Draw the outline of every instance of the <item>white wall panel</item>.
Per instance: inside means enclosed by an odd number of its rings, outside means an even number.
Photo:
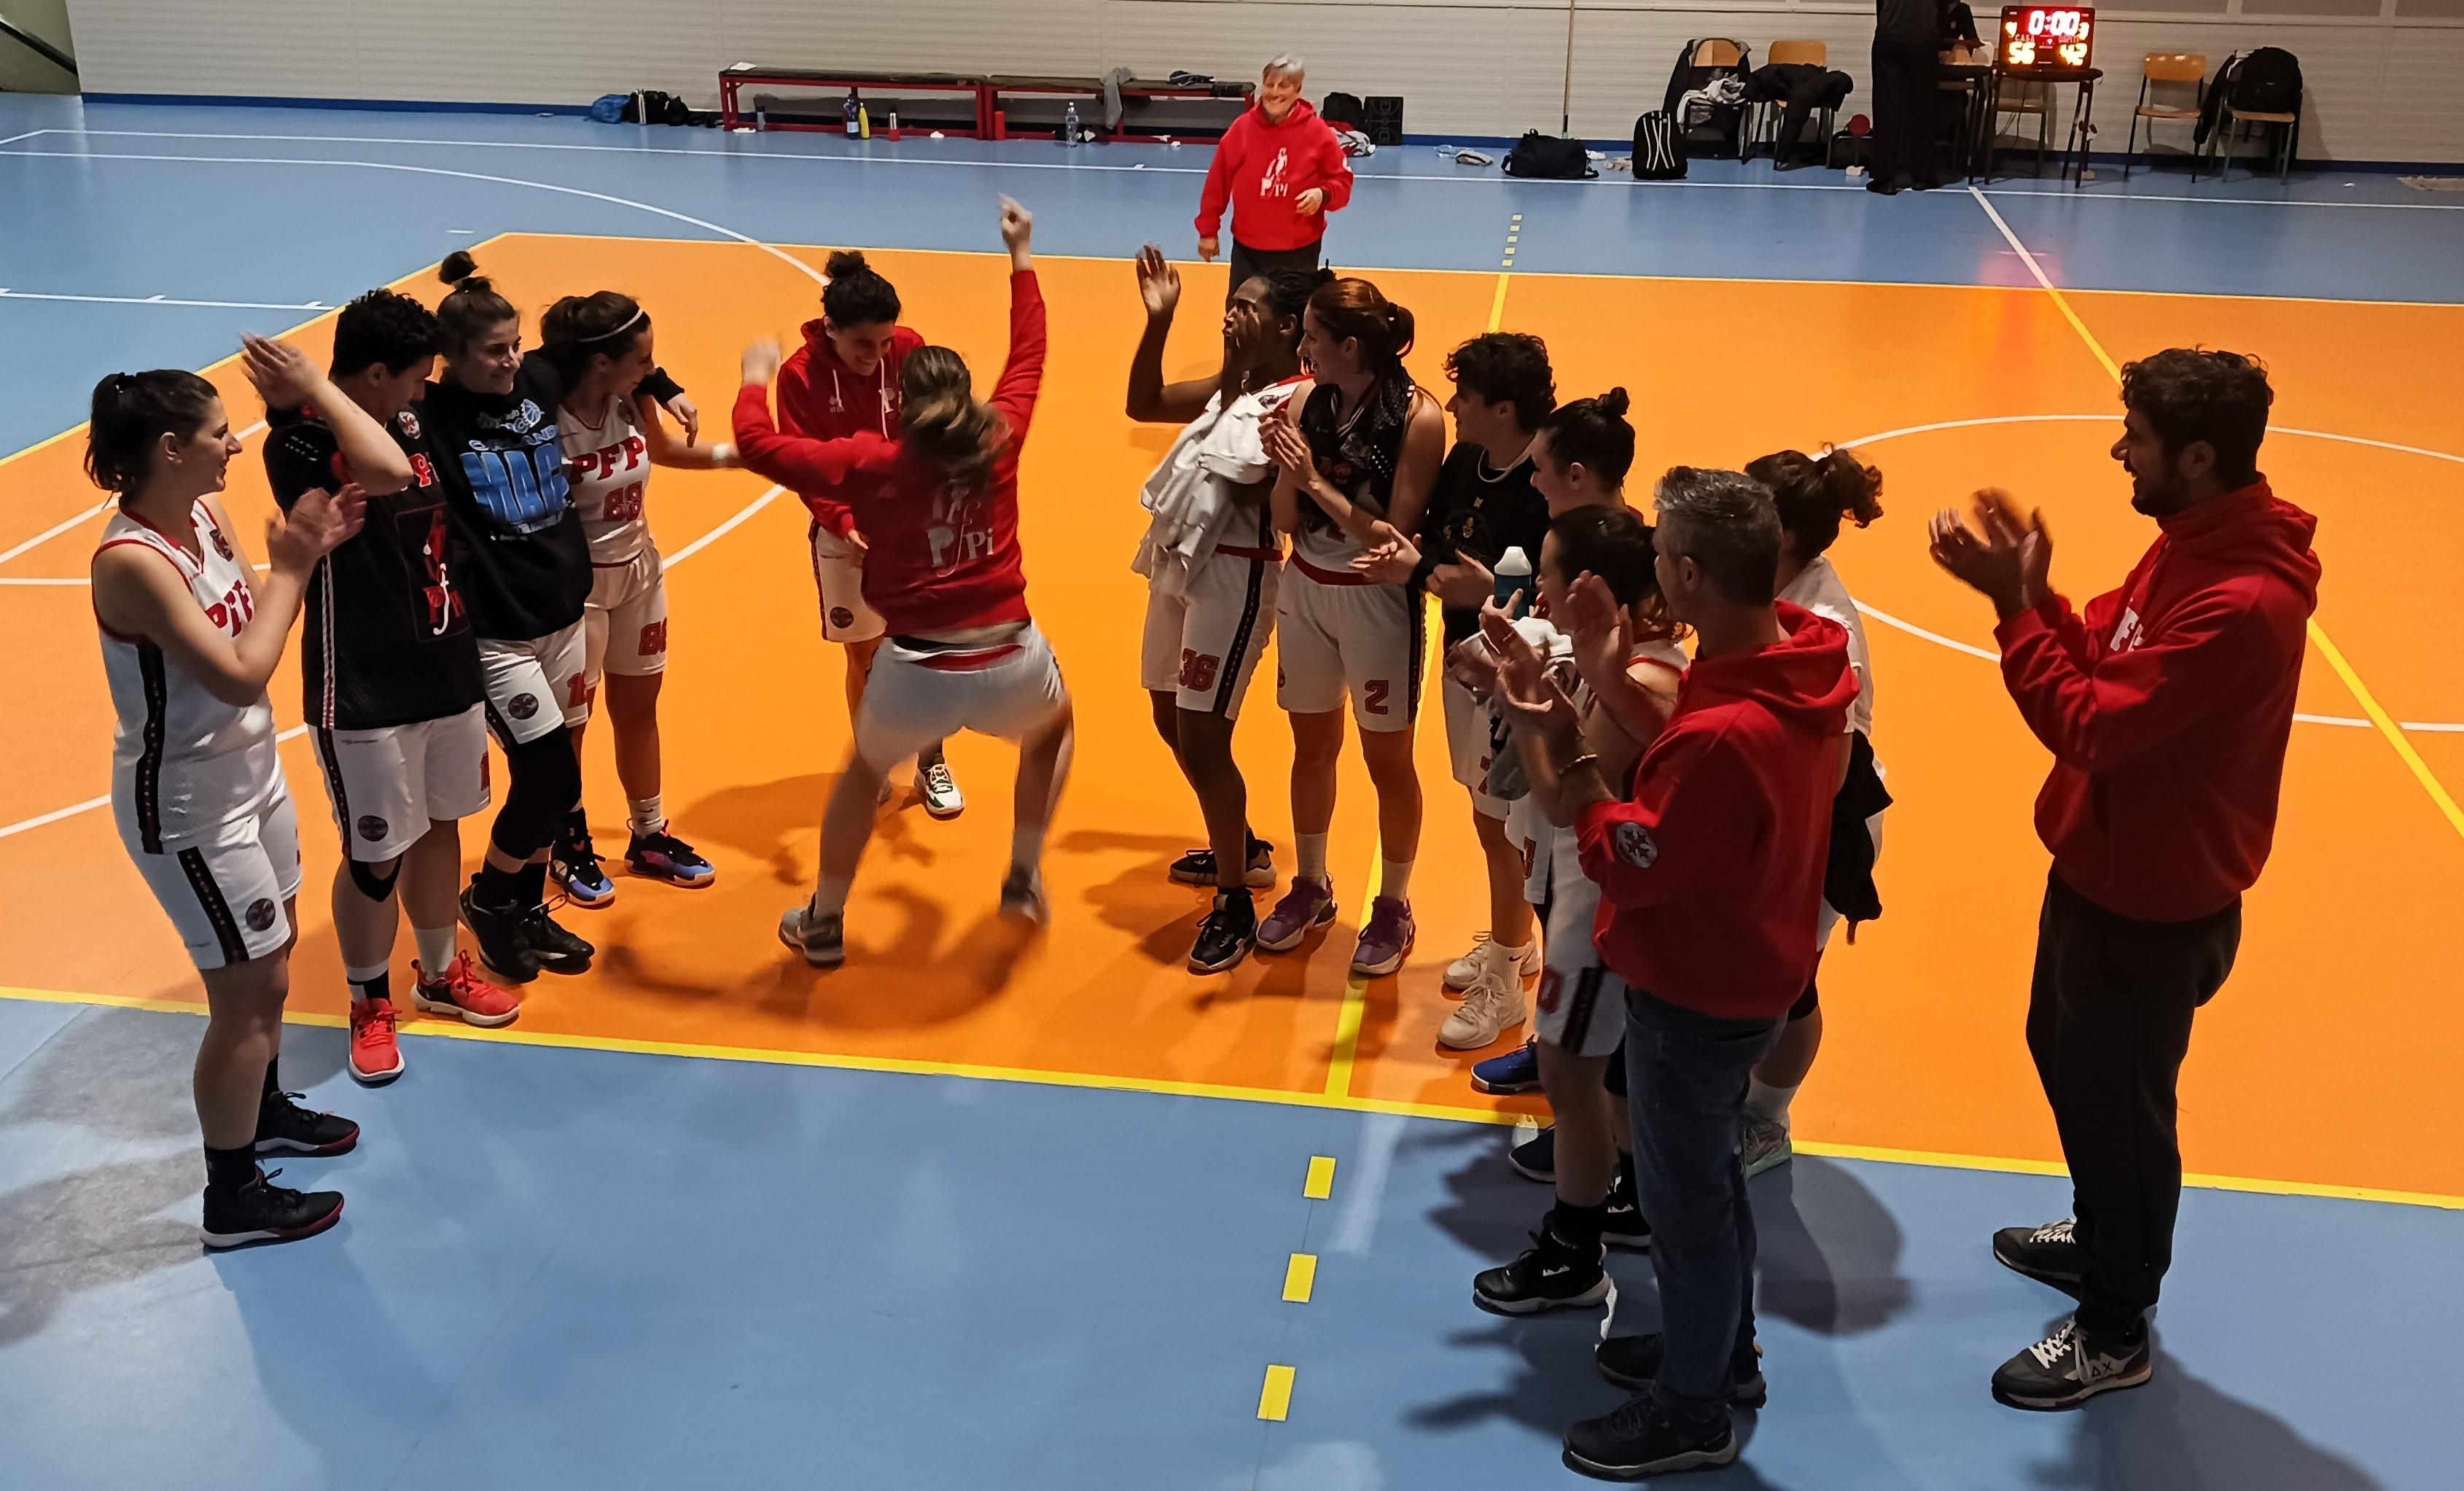
[[[1273,52],[1296,50],[1309,58],[1311,93],[1403,94],[1408,130],[1417,135],[1506,136],[1556,125],[1566,76],[1566,6],[1535,0],[67,0],[89,92],[570,103],[637,87],[660,88],[710,107],[719,68],[739,60],[788,66],[1096,75],[1119,65],[1150,77],[1179,68],[1246,78]],[[2233,16],[2106,10],[2099,53],[2108,74],[2097,109],[2101,148],[2120,149],[2138,88],[2136,59],[2146,51],[2204,51],[2213,61],[2261,44],[2282,45],[2301,57],[2310,92],[2304,154],[2356,160],[2464,161],[2464,27],[2452,21]],[[1573,68],[1574,129],[1599,142],[1626,139],[1636,115],[1659,104],[1678,44],[1692,36],[1733,35],[1763,55],[1773,38],[1819,38],[1859,85],[1847,107],[1865,110],[1872,7],[1848,1],[1730,0],[1726,4],[1580,0]],[[2317,15],[2371,0],[2243,0]],[[2452,10],[2464,0],[2398,0],[2403,13]],[[2155,4],[2219,11],[2227,0],[2150,0]]]

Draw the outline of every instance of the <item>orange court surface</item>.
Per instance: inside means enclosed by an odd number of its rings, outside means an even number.
[[[2262,464],[2280,494],[2316,514],[2325,571],[2272,862],[2251,899],[2239,966],[2202,1020],[2182,1087],[2184,1151],[2196,1184],[2464,1206],[2464,1145],[2391,1143],[2391,1135],[2464,1133],[2464,1035],[2452,1016],[2453,895],[2464,848],[2464,690],[2431,610],[2464,533],[2464,469],[2446,368],[2464,335],[2464,306],[2004,288],[1365,270],[1419,318],[1414,371],[1441,390],[1445,349],[1493,326],[1546,338],[1562,397],[1629,387],[1641,441],[1631,498],[1669,464],[1735,465],[1775,449],[1855,441],[1884,474],[1885,518],[1833,551],[1868,617],[1881,703],[1875,742],[1896,800],[1878,874],[1887,914],[1824,960],[1829,1042],[1795,1113],[1801,1151],[2059,1173],[2057,1145],[2020,1036],[2044,860],[2028,811],[2047,760],[2012,710],[1989,655],[1991,608],[1933,568],[1924,519],[1990,483],[2045,509],[2057,540],[2055,581],[2078,603],[2117,581],[2151,537],[2107,450],[2121,422],[2112,363],[2171,344],[2244,347],[2266,357],[2278,397]],[[1126,261],[1045,256],[1053,348],[1023,466],[1023,536],[1032,608],[1059,654],[1076,701],[1079,750],[1046,865],[1053,918],[1031,937],[996,920],[1014,751],[976,737],[951,745],[967,814],[936,824],[909,798],[883,822],[849,907],[847,966],[818,975],[777,943],[775,918],[811,888],[819,813],[847,744],[839,649],[821,641],[800,506],[747,472],[660,472],[649,515],[671,565],[672,651],[662,710],[669,810],[720,873],[700,894],[623,877],[611,910],[562,913],[603,950],[593,973],[531,985],[519,1025],[489,1034],[411,1021],[411,1034],[1031,1080],[1461,1118],[1507,1119],[1526,1106],[1472,1092],[1465,1055],[1439,1049],[1440,973],[1485,918],[1480,864],[1433,709],[1419,730],[1427,819],[1414,888],[1419,945],[1398,976],[1360,983],[1345,968],[1377,848],[1368,781],[1348,748],[1331,862],[1344,916],[1319,939],[1210,980],[1183,970],[1202,895],[1166,882],[1164,866],[1203,832],[1137,685],[1139,486],[1173,432],[1126,421],[1121,390],[1142,316]],[[105,806],[111,722],[84,586],[82,526],[8,567],[13,730],[0,798],[0,987],[93,1002],[195,1004],[199,982],[119,845]],[[698,398],[706,439],[723,430],[741,343],[812,316],[821,248],[512,233],[475,241],[481,266],[527,314],[578,288],[619,287],[654,306],[660,358]],[[877,252],[918,330],[964,351],[981,381],[1001,362],[1005,281],[996,254]],[[325,899],[337,852],[305,741],[284,746],[307,857],[293,1010],[340,1024],[344,998]],[[95,506],[75,429],[0,464],[11,542]],[[1263,669],[1238,734],[1254,822],[1289,867],[1288,735]],[[1191,265],[1171,370],[1210,368],[1222,271]],[[1697,327],[1775,327],[1768,361],[1706,373],[1688,353]],[[605,727],[589,735],[588,801],[602,835],[622,832]],[[270,503],[254,439],[225,499],[253,540]],[[209,369],[242,427],[261,412],[232,362]],[[297,724],[296,659],[271,689],[278,721]],[[330,317],[293,334],[322,363]],[[432,302],[440,288],[427,273],[397,285]]]

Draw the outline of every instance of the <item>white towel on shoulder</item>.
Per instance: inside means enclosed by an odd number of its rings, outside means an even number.
[[[1302,384],[1296,380],[1238,397],[1225,406],[1220,392],[1211,397],[1204,412],[1187,425],[1146,483],[1140,503],[1153,518],[1131,567],[1169,595],[1185,590],[1189,566],[1212,551],[1227,518],[1239,505],[1235,491],[1266,478],[1275,467],[1264,448],[1259,427],[1262,418],[1287,401]]]

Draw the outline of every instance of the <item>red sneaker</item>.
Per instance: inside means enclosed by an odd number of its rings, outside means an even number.
[[[389,998],[354,999],[349,1007],[350,1032],[348,1064],[350,1075],[361,1084],[372,1085],[387,1084],[400,1076],[406,1067],[397,1042],[397,1015]]]
[[[458,953],[440,977],[431,980],[414,958],[414,1000],[420,1012],[454,1016],[469,1024],[481,1027],[501,1026],[515,1020],[520,1008],[518,999],[509,992],[478,977],[468,953]]]

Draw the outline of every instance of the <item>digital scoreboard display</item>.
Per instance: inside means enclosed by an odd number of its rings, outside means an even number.
[[[2091,65],[2095,11],[2091,8],[2041,5],[2022,5],[2003,7],[1999,54],[2000,69],[2009,74],[2081,70]]]

